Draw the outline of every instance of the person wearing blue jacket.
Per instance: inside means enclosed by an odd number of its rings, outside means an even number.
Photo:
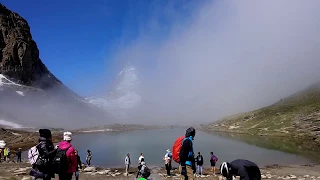
[[[179,165],[181,176],[182,174],[182,179],[188,180],[192,180],[194,179],[194,175],[196,171],[195,165],[195,161],[193,147],[193,142],[195,135],[196,132],[194,128],[192,127],[191,127],[186,130],[185,139],[183,140],[181,149],[179,154],[180,162],[180,167]]]
[[[232,180],[233,178],[233,176],[240,176],[240,180],[261,180],[261,173],[259,167],[254,163],[248,160],[241,159],[237,159],[229,163],[227,162],[223,162],[220,167],[220,173],[228,180]]]

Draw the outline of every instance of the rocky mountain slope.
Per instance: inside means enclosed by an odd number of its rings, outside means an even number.
[[[270,106],[250,112],[240,114],[225,118],[219,121],[203,126],[206,129],[212,131],[222,131],[244,133],[255,135],[270,135],[300,137],[307,138],[315,142],[320,144],[320,83],[313,85],[282,100]]]
[[[114,118],[106,112],[89,103],[83,98],[68,88],[57,78],[53,75],[43,63],[39,57],[39,50],[30,32],[30,28],[26,20],[18,14],[7,9],[4,5],[0,4],[0,119],[3,125],[12,123],[29,127],[49,127],[78,128],[96,125],[106,124]]]

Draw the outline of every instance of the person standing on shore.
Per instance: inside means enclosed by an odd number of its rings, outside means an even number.
[[[216,163],[218,160],[218,158],[212,153],[214,152],[210,152],[210,156],[211,154],[210,158],[211,170],[213,173],[214,176],[216,173],[216,166],[215,168]]]
[[[62,152],[64,152],[66,156],[67,160],[68,158],[67,170],[64,172],[59,173],[59,180],[72,180],[72,177],[75,172],[76,172],[77,164],[77,158],[75,154],[75,148],[71,145],[72,137],[72,133],[70,132],[64,132],[63,137],[63,141],[59,143],[59,147],[57,151],[57,154],[62,154]]]
[[[48,129],[40,129],[39,132],[40,136],[39,140],[39,144],[34,146],[35,150],[37,151],[32,151],[36,154],[30,153],[32,154],[32,158],[35,157],[42,157],[36,159],[34,164],[32,164],[32,168],[29,174],[30,175],[35,179],[52,180],[50,179],[55,177],[55,175],[52,166],[53,159],[55,155],[54,144],[53,146],[52,139],[52,135],[50,130]],[[37,154],[37,153],[35,152],[38,151],[39,155],[37,156],[33,156]],[[32,150],[32,148],[28,151]]]
[[[202,175],[203,171],[203,167],[202,169],[203,164],[204,160],[203,162],[203,157],[200,153],[199,151],[198,154],[198,155],[196,159],[198,172],[199,175]]]
[[[125,165],[126,173],[128,176],[128,172],[130,167],[131,162],[130,157],[130,155],[129,152],[125,158]]]
[[[171,162],[170,153],[171,153],[169,149],[168,149],[166,154],[165,155],[163,159],[165,162],[165,168],[167,172],[167,176],[170,176],[170,172],[172,168],[171,166]]]
[[[17,159],[17,163],[20,162],[21,164],[21,158],[22,152],[20,147],[19,149],[16,153]]]
[[[86,162],[89,167],[91,165],[92,153],[90,150],[87,150]]]
[[[77,165],[75,174],[76,180],[80,179],[79,178],[79,168],[82,169],[82,165],[80,157],[78,154],[78,151],[79,150],[75,149],[75,154],[77,158]]]
[[[185,137],[182,143],[182,144],[179,155],[180,160],[180,164],[179,169],[182,176],[181,177],[182,180],[192,180],[194,179],[194,175],[196,170],[195,165],[195,160],[193,148],[193,142],[195,135],[196,132],[194,128],[192,127],[191,127],[186,130],[186,132]]]
[[[138,164],[141,165],[141,162],[145,160],[144,159],[143,153],[141,153],[138,160]]]

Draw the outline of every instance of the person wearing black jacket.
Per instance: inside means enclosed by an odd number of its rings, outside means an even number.
[[[39,132],[40,136],[39,140],[39,144],[36,146],[39,152],[39,157],[36,162],[36,163],[32,165],[32,170],[31,168],[30,175],[32,176],[36,179],[50,180],[50,179],[55,177],[52,166],[52,164],[55,154],[56,150],[55,152],[54,146],[52,142],[52,138],[51,131],[48,129],[40,129]]]
[[[194,175],[196,170],[195,165],[194,153],[193,148],[193,141],[196,133],[194,128],[192,127],[191,127],[186,130],[185,138],[183,141],[181,149],[179,154],[180,162],[180,167],[179,165],[180,172],[182,176],[182,179],[188,180],[192,180],[194,179]]]
[[[201,152],[198,152],[198,156],[196,158],[198,173],[200,175],[202,175],[203,170],[202,172],[203,168],[202,170],[203,163],[204,161],[203,160],[203,156],[199,153]]]
[[[78,150],[75,150],[75,154],[77,157],[77,163],[75,175],[76,179],[77,180],[79,179],[79,166],[80,168],[81,169],[82,169],[82,165],[80,157],[78,154]]]
[[[220,173],[228,180],[232,180],[233,178],[231,177],[236,176],[240,176],[240,180],[261,180],[261,173],[259,167],[254,163],[250,161],[242,159],[238,159],[229,163],[227,162],[223,162],[220,167]]]

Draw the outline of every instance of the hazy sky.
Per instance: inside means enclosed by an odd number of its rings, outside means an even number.
[[[197,118],[202,121],[219,118],[230,114],[249,110],[271,104],[311,84],[320,80],[320,11],[320,1],[315,0],[309,1],[288,0],[284,1],[259,1],[245,0],[243,1],[208,1],[194,8],[192,4],[185,4],[185,9],[191,9],[188,19],[172,13],[171,19],[173,26],[170,27],[169,34],[165,39],[158,40],[154,35],[161,29],[161,22],[156,15],[148,20],[150,26],[145,27],[139,37],[133,42],[120,46],[114,56],[118,61],[130,59],[136,66],[144,83],[144,99],[152,100],[172,111],[178,112],[187,120],[193,121]],[[167,9],[171,9],[169,4]]]
[[[222,117],[226,115],[249,110],[273,103],[311,84],[320,80],[320,11],[320,1],[316,0],[302,1],[298,0],[264,1],[245,0],[237,1],[162,1],[140,1],[136,4],[131,1],[95,1],[95,3],[84,1],[25,2],[17,3],[13,1],[3,0],[3,3],[13,10],[18,12],[28,20],[34,37],[39,46],[41,58],[53,73],[71,88],[82,95],[92,95],[96,91],[100,91],[108,85],[117,73],[122,64],[129,60],[134,64],[141,79],[141,91],[143,99],[156,104],[163,117],[177,117],[187,122],[197,119],[201,121],[208,121]],[[30,6],[36,6],[33,11],[28,10]]]

